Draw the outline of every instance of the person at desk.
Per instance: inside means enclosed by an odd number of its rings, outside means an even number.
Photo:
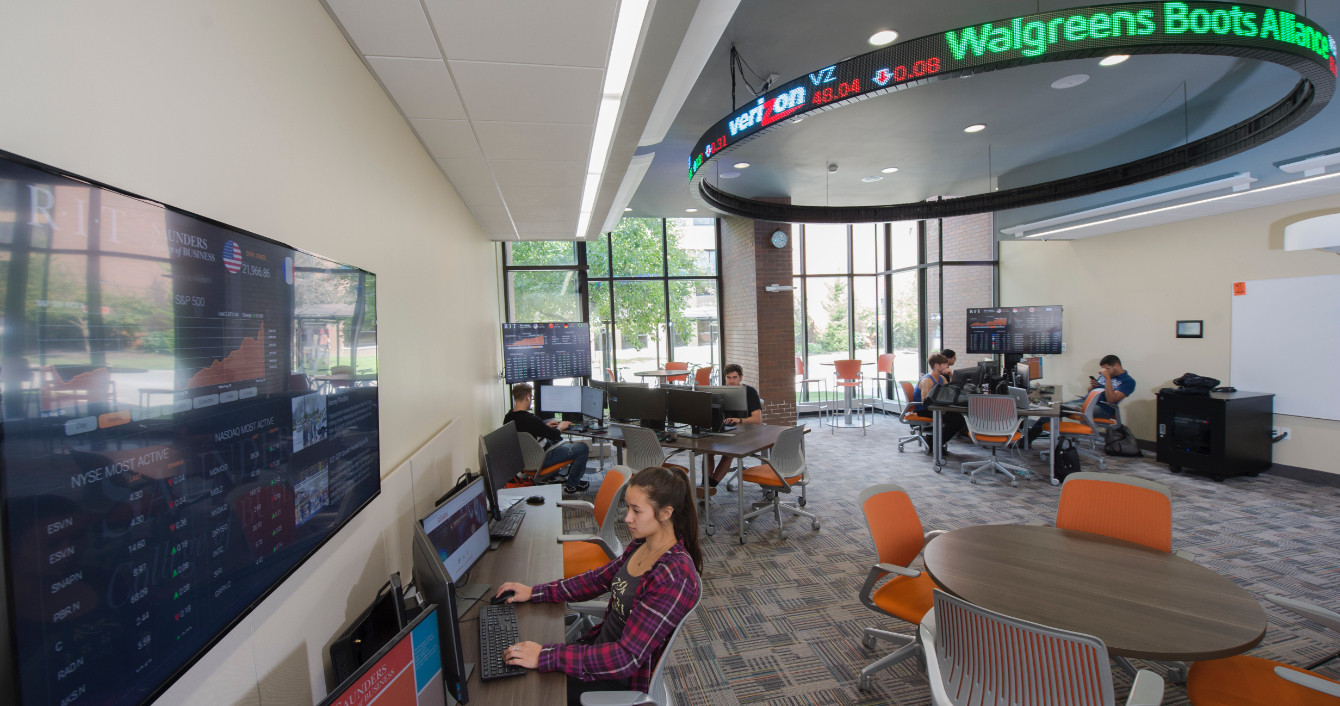
[[[625,493],[626,523],[633,540],[621,556],[604,566],[568,579],[528,587],[515,581],[501,584],[496,596],[512,590],[508,603],[589,601],[609,591],[610,599],[603,621],[574,644],[540,644],[524,641],[506,649],[506,663],[544,672],[561,671],[568,675],[568,706],[579,706],[582,693],[597,691],[647,691],[655,665],[672,634],[700,598],[702,561],[693,488],[687,474],[662,467],[651,467],[634,474]]]
[[[565,493],[574,494],[586,491],[590,483],[581,479],[585,472],[590,450],[586,443],[575,443],[563,444],[562,432],[571,426],[571,422],[554,420],[543,421],[530,411],[533,401],[533,388],[525,383],[519,383],[510,388],[515,407],[504,416],[504,423],[515,422],[518,431],[528,433],[538,439],[552,444],[547,451],[543,464],[546,467],[569,460],[573,461],[564,483]]]
[[[1134,392],[1137,383],[1124,368],[1118,356],[1110,354],[1100,360],[1100,376],[1095,379],[1091,377],[1089,390],[1102,389],[1095,401],[1098,407],[1095,411],[1095,418],[1116,419],[1117,404]],[[1042,433],[1046,418],[1040,418],[1030,427],[1027,440],[1031,443]],[[1073,406],[1081,406],[1084,402],[1084,397],[1064,403]]]
[[[948,370],[946,371],[945,378],[952,378],[952,371],[953,367],[956,363],[956,352],[952,349],[944,349],[940,352],[947,360]]]
[[[918,413],[928,417],[932,416],[932,412],[926,408],[924,400],[928,399],[931,392],[935,386],[948,383],[950,359],[941,352],[930,355],[927,362],[931,372],[921,378],[913,391],[912,401]],[[941,423],[942,455],[947,453],[948,441],[952,439],[967,427],[967,421],[961,413],[947,411],[941,413]]]
[[[751,424],[762,424],[762,402],[757,390],[751,386],[743,384],[743,369],[739,364],[731,363],[724,367],[725,385],[744,385],[746,392],[746,410],[727,410],[727,413],[742,414],[747,416],[728,417],[724,419],[724,424],[728,425]],[[716,488],[729,471],[732,459],[728,457],[723,457],[717,463],[709,480],[710,486]],[[707,455],[705,462],[710,465],[713,461],[713,455]]]

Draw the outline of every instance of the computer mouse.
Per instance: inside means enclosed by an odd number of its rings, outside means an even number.
[[[501,594],[491,599],[491,605],[498,605],[506,603],[509,599],[515,595],[515,592],[511,590],[507,590]]]
[[[526,502],[531,505],[543,505],[545,501],[543,496],[535,495],[536,496],[531,496],[526,499]]]

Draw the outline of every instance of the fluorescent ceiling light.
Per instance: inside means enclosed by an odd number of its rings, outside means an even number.
[[[1236,192],[1246,190],[1257,180],[1248,172],[1221,179],[1154,194],[1035,222],[1004,229],[1000,232],[1020,237],[1038,237],[1033,235],[1023,235],[1029,231],[1033,231],[1095,217],[1224,189],[1231,188]]]
[[[880,181],[884,177],[878,176],[871,175],[873,176],[868,176],[863,178],[862,181],[868,183]]]
[[[736,169],[745,169],[751,167],[750,163],[744,162],[739,162],[732,165]]]
[[[1336,152],[1302,159],[1279,165],[1280,170],[1292,173],[1303,172],[1304,176],[1314,176],[1323,174],[1328,166],[1340,163],[1340,152]]]
[[[594,133],[581,202],[576,237],[583,238],[591,220],[594,203],[602,180],[607,158],[645,17],[649,0],[622,0],[617,17]]]
[[[980,132],[988,127],[984,124],[975,124],[964,128],[964,132],[971,133]]]
[[[622,210],[624,210],[624,212],[629,212],[633,210],[631,207],[626,207]]]
[[[684,210],[686,210],[686,212],[693,213],[697,212],[698,209],[694,208],[689,208]]]
[[[1065,77],[1052,82],[1051,87],[1055,89],[1066,89],[1080,85],[1088,81],[1090,77],[1086,74],[1077,74]]]
[[[898,168],[894,167],[891,167],[880,170],[886,174],[893,173],[898,171]]]
[[[1112,55],[1103,59],[1099,62],[1101,66],[1113,66],[1124,62],[1129,59],[1129,55]]]
[[[880,46],[886,45],[896,40],[899,35],[895,30],[881,30],[870,36],[868,41],[871,45]]]
[[[727,172],[720,174],[720,178],[727,179],[731,179],[736,178],[740,176],[740,172],[731,171],[733,172]]]

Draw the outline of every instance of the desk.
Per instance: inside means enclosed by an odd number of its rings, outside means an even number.
[[[734,431],[718,436],[714,435],[692,438],[680,436],[674,441],[661,441],[661,447],[690,452],[689,469],[693,471],[698,454],[721,456],[736,459],[737,472],[742,478],[744,468],[743,463],[744,458],[768,449],[774,445],[780,433],[790,427],[760,424],[742,424]],[[619,449],[618,462],[622,462],[623,432],[616,426],[610,426],[608,432],[601,434],[592,434],[588,432],[564,432],[577,436],[595,439],[607,439]],[[703,498],[706,533],[709,537],[715,535],[715,526],[711,520],[710,492]],[[742,517],[744,508],[742,485],[737,479],[737,504]],[[710,487],[709,480],[711,469],[704,464],[702,472],[702,487]],[[739,542],[744,545],[746,531],[741,521],[739,531]]]
[[[1256,646],[1266,634],[1266,616],[1256,599],[1225,577],[1181,557],[1144,546],[1099,535],[1048,527],[1017,525],[980,525],[952,531],[932,540],[925,549],[924,561],[929,576],[945,591],[984,608],[1029,621],[1099,637],[1113,656],[1164,661],[1195,661],[1217,659],[1240,654]]]
[[[967,406],[947,405],[930,403],[925,406],[933,412],[933,436],[932,443],[936,472],[940,473],[945,465],[942,453],[942,444],[940,438],[942,434],[942,412],[958,412],[966,416],[968,410]],[[1019,417],[1053,417],[1059,419],[1062,413],[1060,403],[1055,403],[1046,409],[1015,410]],[[1060,433],[1050,433],[1049,438],[1050,452],[1048,457],[1049,465],[1049,481],[1054,486],[1059,485],[1060,481],[1055,478],[1056,446]],[[1026,428],[1022,433],[1027,434]],[[1060,425],[1055,425],[1058,430]]]
[[[561,498],[561,485],[541,486],[498,490],[499,498],[543,495],[546,501],[542,506],[526,506],[526,515],[515,538],[503,541],[498,550],[487,552],[471,571],[471,582],[491,584],[489,599],[503,582],[514,581],[531,586],[563,578],[562,546],[555,541],[562,532],[562,510],[556,504]],[[494,706],[530,706],[534,704],[566,704],[566,676],[561,672],[540,673],[534,670],[522,676],[482,683],[477,665],[468,678],[467,687],[472,702]],[[564,603],[517,603],[518,624],[521,639],[542,644],[563,643],[565,638]],[[479,606],[487,604],[481,599],[461,616],[461,638],[465,662],[479,663]]]
[[[841,426],[854,428],[868,425],[863,422],[862,425],[857,425],[852,422],[853,406],[853,387],[844,387],[844,417]],[[820,365],[835,367],[835,362],[830,361],[828,362],[821,362]],[[866,361],[861,361],[861,366],[874,365],[874,362]],[[831,418],[830,412],[830,425],[839,426]]]

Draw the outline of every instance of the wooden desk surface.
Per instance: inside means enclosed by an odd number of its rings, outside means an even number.
[[[1048,527],[1017,525],[980,525],[952,531],[929,542],[923,555],[928,573],[943,590],[984,608],[1032,622],[1096,636],[1105,643],[1111,655],[1145,659],[1193,661],[1216,659],[1240,654],[1256,646],[1266,634],[1266,615],[1256,599],[1223,575],[1175,555],[1105,536]]]
[[[503,582],[514,581],[530,585],[561,579],[563,575],[562,549],[555,538],[562,533],[562,510],[556,504],[561,498],[561,485],[542,486],[499,490],[500,497],[543,495],[547,501],[541,506],[526,505],[526,515],[515,538],[503,541],[498,550],[487,552],[471,571],[470,582],[492,584],[488,598],[492,597]],[[498,706],[562,705],[566,703],[566,676],[560,672],[541,673],[531,669],[526,675],[487,682],[480,681],[478,608],[487,602],[482,599],[460,616],[462,645],[465,661],[476,663],[467,683],[471,703]],[[564,642],[564,603],[525,603],[516,605],[521,639],[544,644]]]
[[[674,441],[660,441],[660,445],[665,448],[692,451],[701,454],[709,454],[728,457],[741,457],[757,453],[774,445],[780,433],[791,427],[761,424],[740,424],[735,432],[725,436],[704,436],[696,439],[680,436]],[[606,433],[594,434],[588,432],[565,431],[564,433],[594,440],[606,440],[618,445],[623,444],[622,430],[618,427],[611,425]]]

